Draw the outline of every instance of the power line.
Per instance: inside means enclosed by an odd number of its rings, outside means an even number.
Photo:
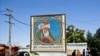
[[[92,25],[99,26],[99,25],[93,23],[87,22],[89,21],[84,21],[72,19],[71,21],[73,21],[79,23],[79,22]],[[31,25],[18,20],[13,17],[12,19],[22,24],[27,26],[31,26]],[[62,23],[61,21],[60,23]]]
[[[12,19],[24,25],[29,26],[31,26],[29,24],[22,22],[18,20],[13,17],[12,18]]]
[[[0,10],[0,14],[2,12],[6,12],[6,10]]]
[[[99,26],[99,25],[89,22],[91,21],[86,21],[74,19],[69,18],[70,20],[76,23],[83,23],[87,25],[88,23],[88,25],[92,25]]]
[[[14,27],[21,31],[29,35],[29,33],[19,27],[15,24],[14,26],[16,26]]]
[[[4,14],[0,14],[1,15],[6,15]]]

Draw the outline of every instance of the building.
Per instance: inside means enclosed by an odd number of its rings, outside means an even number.
[[[9,46],[8,46],[4,44],[0,44],[0,56],[8,56],[9,54]],[[11,53],[12,55],[18,51],[19,49],[19,47],[17,46],[12,46],[11,49]]]
[[[85,49],[86,51],[87,47],[87,43],[68,43],[66,47],[67,49],[67,55],[72,55],[72,53],[73,51],[78,49],[82,55],[83,49]]]
[[[66,46],[66,51],[64,52],[35,52],[39,54],[39,56],[70,56],[72,53],[74,49],[79,49],[82,55],[83,48],[84,49],[88,48],[87,47],[87,43],[67,43]],[[30,48],[28,47],[22,47],[22,49],[21,47],[19,51],[30,51]]]

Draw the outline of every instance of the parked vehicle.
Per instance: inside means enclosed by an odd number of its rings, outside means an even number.
[[[20,52],[19,52],[15,55],[18,56],[32,56],[32,54],[26,51],[22,51]]]
[[[15,56],[39,56],[36,52],[30,53],[32,52],[24,51],[20,51],[16,53]]]

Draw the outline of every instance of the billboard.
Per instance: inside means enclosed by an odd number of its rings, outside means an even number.
[[[30,51],[65,51],[65,23],[66,25],[65,20],[66,22],[65,18],[65,14],[53,14],[49,15],[37,15],[31,16],[31,21],[30,19],[31,23],[31,28],[30,26],[31,30],[29,31],[31,31],[30,36]]]

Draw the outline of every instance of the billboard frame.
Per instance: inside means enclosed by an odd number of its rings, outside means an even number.
[[[66,51],[66,41],[65,41],[66,39],[65,39],[65,34],[66,34],[66,14],[47,14],[47,15],[33,15],[30,17],[30,50],[31,52],[65,52]],[[34,34],[34,30],[36,29],[34,28],[34,22],[33,21],[34,21],[34,17],[48,17],[48,16],[51,16],[52,17],[52,16],[61,16],[62,18],[61,17],[62,21],[61,21],[62,26],[61,27],[63,28],[61,30],[62,31],[62,36],[61,37],[62,38],[62,41],[63,43],[62,43],[62,49],[60,49],[58,48],[59,50],[53,50],[54,48],[52,48],[50,49],[50,48],[49,49],[48,48],[44,48],[39,50],[39,49],[38,50],[33,47],[36,46],[33,43],[34,42],[34,36],[35,34]],[[48,49],[48,50],[47,50]]]

